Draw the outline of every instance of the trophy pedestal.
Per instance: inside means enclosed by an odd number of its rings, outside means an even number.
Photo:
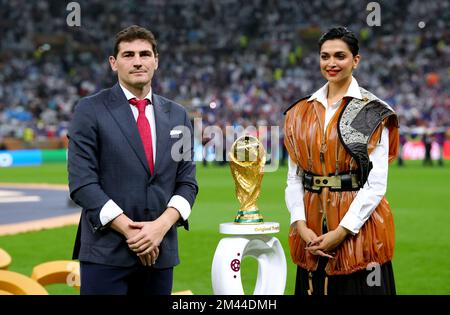
[[[254,257],[258,262],[258,275],[253,295],[280,295],[284,294],[286,279],[286,260],[284,251],[278,239],[267,234],[275,233],[279,232],[279,223],[270,222],[259,224],[244,224],[226,223],[220,224],[220,232],[223,234],[233,235],[222,238],[216,249],[212,266],[212,285],[214,294],[219,295],[244,295],[241,279],[240,268],[241,261],[247,256]]]
[[[225,223],[220,224],[219,229],[220,233],[224,234],[241,235],[269,234],[274,233],[278,233],[280,228],[279,227],[279,223],[275,222],[268,222],[257,224],[238,224],[231,222]]]

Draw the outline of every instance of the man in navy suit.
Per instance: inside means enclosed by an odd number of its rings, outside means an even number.
[[[83,208],[75,244],[73,259],[80,259],[81,294],[171,294],[173,279],[173,267],[179,263],[177,233],[177,226],[188,228],[187,220],[198,191],[195,175],[196,171],[193,159],[193,138],[192,127],[186,111],[182,106],[152,92],[151,81],[158,64],[158,56],[155,37],[148,29],[133,25],[119,32],[116,36],[113,56],[108,57],[111,67],[118,74],[118,83],[111,88],[81,99],[75,109],[69,132],[68,166],[70,195],[73,200]]]

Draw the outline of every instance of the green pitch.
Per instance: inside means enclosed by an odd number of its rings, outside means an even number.
[[[396,250],[393,262],[398,294],[450,294],[450,185],[448,181],[450,174],[450,167],[422,167],[420,162],[407,162],[406,167],[400,168],[393,164],[390,169],[387,196],[394,213],[396,228]],[[190,231],[179,230],[181,264],[175,268],[174,291],[192,290],[194,294],[212,294],[211,279],[211,266],[216,246],[223,235],[219,234],[218,229],[220,223],[232,221],[238,209],[238,203],[234,194],[234,186],[228,166],[223,167],[198,165],[197,174],[200,191],[190,219]],[[33,266],[42,262],[59,259],[70,259],[76,228],[72,226],[50,230],[0,237],[0,246],[9,252],[14,260],[9,269],[30,275]],[[284,166],[276,172],[265,174],[258,204],[265,221],[281,222],[281,232],[275,235],[282,243],[285,250],[288,266],[286,294],[292,294],[294,290],[295,274],[296,269],[290,260],[287,239],[289,217],[284,201],[285,178],[287,170]],[[55,164],[38,167],[29,167],[0,169],[0,182],[68,183],[65,165]],[[250,257],[243,260],[241,272],[245,293],[250,294],[255,286],[257,262]],[[73,294],[74,290],[63,285],[53,285],[48,288],[52,294]]]

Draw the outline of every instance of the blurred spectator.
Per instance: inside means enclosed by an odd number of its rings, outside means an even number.
[[[424,145],[425,149],[425,154],[424,158],[423,163],[424,166],[428,165],[431,166],[433,165],[431,155],[431,150],[432,146],[433,138],[431,133],[427,131],[422,136],[422,141]]]
[[[439,153],[438,164],[439,166],[443,166],[444,164],[444,153],[445,135],[445,128],[439,128],[435,133],[435,138],[437,143],[439,147]]]

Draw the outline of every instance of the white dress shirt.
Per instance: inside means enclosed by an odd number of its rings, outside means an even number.
[[[105,203],[100,212],[100,220],[103,226],[107,224],[118,216],[123,213],[123,210],[111,199]],[[149,122],[152,136],[153,158],[154,162],[156,159],[156,134],[154,108],[152,104],[152,91],[150,88],[149,94],[144,98],[150,100],[151,104],[147,105],[145,109],[145,114]],[[191,207],[188,201],[183,197],[179,195],[173,195],[169,201],[167,207],[172,207],[176,209],[180,214],[183,220],[187,220],[191,212]],[[138,98],[123,86],[119,84],[125,95],[128,101],[133,98]],[[138,117],[139,113],[137,107],[130,104],[131,110],[136,121]]]
[[[361,228],[376,208],[385,194],[387,185],[389,142],[389,131],[385,126],[382,131],[381,139],[369,156],[370,161],[373,163],[373,167],[369,174],[367,181],[359,191],[350,206],[347,212],[339,224],[354,234],[357,234]],[[306,220],[303,198],[304,196],[304,189],[301,174],[296,174],[297,166],[289,157],[287,180],[287,186],[285,190],[285,200],[287,207],[290,212],[290,220],[291,224],[299,220]],[[315,99],[324,106],[326,111],[324,128],[326,128],[342,101],[342,99],[338,101],[330,106],[326,106],[327,102],[328,82],[310,97],[308,101]],[[358,83],[353,76],[352,81],[344,97],[349,97],[362,99]]]

